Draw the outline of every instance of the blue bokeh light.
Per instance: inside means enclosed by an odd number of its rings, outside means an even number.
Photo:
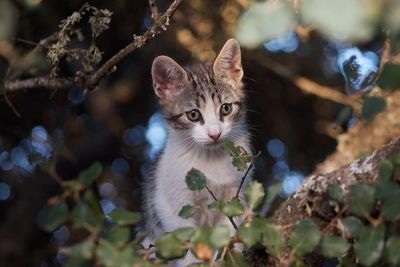
[[[14,167],[18,167],[17,171],[23,174],[30,173],[36,170],[36,165],[44,163],[50,159],[53,151],[52,142],[49,138],[48,133],[44,127],[39,125],[34,127],[31,131],[31,137],[20,140],[19,146],[14,147],[11,151],[11,153],[4,151],[0,153],[0,168],[4,171],[11,171]],[[58,131],[62,133],[61,129]]]
[[[272,139],[268,141],[267,146],[267,150],[270,155],[271,156],[275,158],[279,158],[283,157],[286,149],[284,144],[281,140],[277,139]]]
[[[112,163],[111,167],[114,172],[119,173],[125,175],[129,172],[130,166],[129,168],[129,164],[125,159],[121,158],[116,158]]]
[[[105,199],[101,200],[100,201],[100,205],[103,211],[103,213],[107,215],[108,214],[113,211],[116,207],[115,203],[113,201]]]
[[[358,119],[354,116],[350,118],[347,123],[347,128],[351,128],[352,127],[356,124],[357,120]]]
[[[289,196],[296,191],[297,188],[301,185],[304,178],[304,175],[298,172],[292,171],[288,173],[287,173],[283,180],[282,188],[282,192],[285,197]]]
[[[85,91],[79,88],[73,88],[69,91],[68,95],[68,99],[69,99],[71,103],[76,105],[82,103],[85,99]]]
[[[286,161],[280,160],[273,165],[272,170],[273,177],[278,180],[282,180],[284,177],[289,171],[289,167]]]
[[[35,140],[42,141],[40,142],[45,142],[47,140],[48,136],[48,134],[44,127],[40,126],[37,126],[33,128],[31,132],[31,137]]]
[[[117,192],[114,185],[111,183],[104,183],[100,185],[99,190],[100,196],[105,199],[109,199],[110,200],[115,198],[117,194]]]
[[[146,129],[144,126],[140,125],[139,125],[132,128],[125,130],[123,134],[123,139],[127,145],[135,146],[141,144],[144,140]]]
[[[150,159],[154,159],[160,150],[164,147],[167,136],[167,132],[166,130],[164,118],[160,112],[156,112],[156,113],[152,115],[150,119],[149,118],[148,128],[145,135],[146,139],[149,143],[150,147],[149,146],[146,150],[147,154]]]
[[[274,53],[277,52],[282,51],[288,53],[295,51],[298,48],[299,42],[297,35],[295,32],[290,32],[290,33],[282,37],[280,37],[264,43],[264,47],[269,51]]]
[[[29,161],[28,156],[26,152],[23,148],[19,147],[15,147],[11,152],[11,161],[14,165],[19,167],[24,171],[31,173],[35,170],[35,166],[31,165]]]
[[[58,263],[62,266],[64,266],[66,258],[68,257],[63,253],[59,251],[56,255],[56,259]]]
[[[62,226],[55,231],[54,230],[53,237],[54,239],[57,244],[62,245],[63,245],[68,242],[70,234],[70,233],[69,229],[65,226]]]
[[[359,93],[366,93],[372,90],[375,81],[378,73],[379,63],[379,58],[377,54],[371,51],[361,52],[358,48],[354,47],[347,47],[343,48],[338,48],[338,57],[337,62],[339,70],[346,82],[346,91],[348,94]]]
[[[6,183],[4,182],[0,182],[0,200],[4,201],[5,200],[9,199],[11,195],[11,190],[10,186]]]
[[[3,171],[10,171],[14,166],[10,159],[10,155],[9,152],[5,151],[4,151],[0,153],[0,166]]]

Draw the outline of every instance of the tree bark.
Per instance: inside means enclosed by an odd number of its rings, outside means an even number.
[[[339,184],[347,196],[350,184],[359,183],[372,183],[376,182],[379,176],[379,163],[393,155],[400,152],[400,139],[397,139],[385,145],[363,159],[358,159],[345,166],[327,174],[318,174],[307,177],[302,185],[295,193],[279,206],[277,210],[272,214],[271,218],[274,223],[282,227],[283,232],[286,238],[290,235],[291,230],[294,223],[300,220],[311,217],[318,225],[320,229],[324,229],[328,232],[332,232],[335,228],[332,221],[336,215],[332,208],[328,202],[329,198],[327,192],[328,185],[333,184]],[[319,266],[321,262],[322,258],[317,255],[307,258],[307,266]],[[274,258],[269,258],[267,266],[280,266],[279,260]]]

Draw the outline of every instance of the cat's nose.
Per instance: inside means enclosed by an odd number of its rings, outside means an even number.
[[[221,133],[216,133],[218,134],[208,134],[210,138],[214,140],[215,141],[217,141],[221,135]]]

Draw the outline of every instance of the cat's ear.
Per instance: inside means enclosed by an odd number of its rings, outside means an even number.
[[[184,69],[177,63],[169,57],[165,56],[158,56],[153,62],[152,67],[152,71],[153,87],[155,92],[158,97],[163,98],[168,98],[172,96],[178,89],[179,85],[188,80],[187,79],[187,75]]]
[[[233,81],[235,85],[239,85],[243,76],[243,71],[241,63],[241,55],[240,46],[238,42],[234,39],[229,39],[225,44],[221,50],[214,63],[213,68],[214,74],[216,78],[224,81],[231,82]]]

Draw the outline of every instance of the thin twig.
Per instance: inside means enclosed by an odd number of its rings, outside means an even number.
[[[239,196],[239,194],[246,178],[250,170],[253,166],[253,163],[251,163],[248,167],[244,175],[241,180],[241,182],[239,186],[235,195],[235,198],[238,198]]]
[[[215,201],[219,201],[218,200],[214,194],[209,188],[207,185],[205,187]]]
[[[87,89],[94,89],[103,78],[115,70],[117,64],[137,49],[140,48],[156,36],[167,29],[170,24],[170,19],[173,15],[183,0],[175,0],[163,14],[155,21],[154,25],[141,36],[134,36],[133,41],[108,60],[93,73],[87,76],[69,77],[60,78],[56,77],[44,76],[22,80],[8,81],[4,83],[5,90],[10,91],[17,91],[34,88],[61,89],[65,89],[77,86]],[[54,41],[55,37],[57,37],[57,33],[55,33],[39,42],[39,46],[45,46]]]
[[[19,118],[22,116],[20,114],[17,110],[13,104],[8,97],[7,92],[6,90],[4,93],[4,97],[5,101],[11,109],[15,115]]]
[[[227,217],[233,226],[236,231],[238,227],[237,226],[232,217],[228,216]],[[219,201],[218,200],[214,194],[209,188],[207,185],[205,187],[215,201]]]
[[[155,23],[159,18],[159,13],[158,8],[156,4],[155,0],[149,0],[149,5],[151,10],[152,18],[154,21]]]

